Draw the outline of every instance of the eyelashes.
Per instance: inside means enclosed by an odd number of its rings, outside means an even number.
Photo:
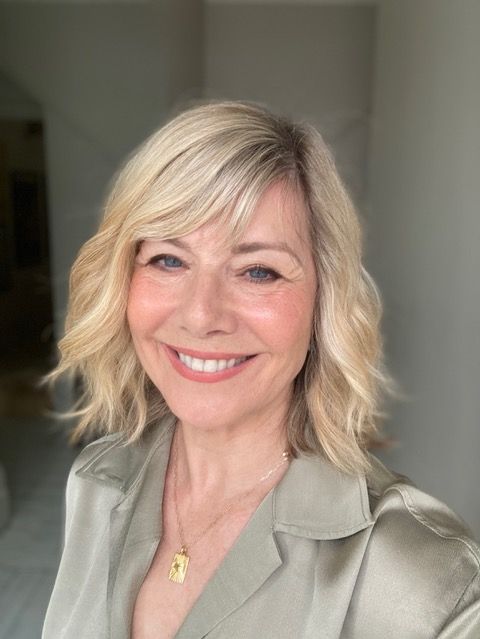
[[[160,265],[167,269],[171,268],[175,269],[176,267],[170,263],[170,264],[162,263],[162,261],[175,261],[182,265],[182,261],[172,255],[162,254],[161,255],[157,255],[149,259],[147,263],[150,265]]]
[[[279,273],[272,269],[266,267],[261,264],[254,264],[254,265],[242,271],[240,275],[244,276],[248,275],[247,280],[254,284],[262,284],[271,283],[277,280],[281,277]],[[146,265],[151,266],[165,272],[170,272],[172,273],[181,269],[184,265],[181,259],[169,254],[160,254],[152,257],[147,260]]]
[[[271,269],[266,268],[259,264],[258,264],[243,271],[243,275],[254,272],[266,274],[269,277],[252,277],[250,274],[249,281],[255,284],[261,284],[266,283],[273,282],[279,279],[280,275],[275,271]]]

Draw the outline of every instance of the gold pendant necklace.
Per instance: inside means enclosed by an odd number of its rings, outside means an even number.
[[[174,554],[174,558],[172,562],[169,574],[169,580],[178,583],[183,583],[185,579],[189,561],[189,556],[188,556],[186,547],[182,546],[180,552]]]
[[[177,523],[181,545],[180,551],[175,553],[171,565],[168,577],[170,581],[177,583],[183,584],[185,580],[190,559],[185,541],[183,528],[179,513],[177,495],[177,472],[178,450],[178,444],[175,444],[174,455],[174,501]],[[289,461],[289,452],[285,450],[280,461],[255,483],[253,487],[231,501],[229,505],[221,511],[217,517],[188,545],[190,549],[223,517],[230,511],[234,504],[238,504],[238,501],[247,498],[255,489],[258,485],[270,477],[280,466]]]

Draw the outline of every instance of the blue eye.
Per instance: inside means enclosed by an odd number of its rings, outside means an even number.
[[[151,258],[148,263],[152,265],[158,265],[165,268],[170,269],[176,269],[182,266],[182,261],[174,256],[170,255],[163,254],[161,255],[157,255]]]
[[[167,255],[161,257],[164,261],[164,264],[166,267],[173,268],[177,267],[182,265],[182,261],[177,258],[173,256]]]
[[[271,282],[278,279],[279,275],[274,271],[270,269],[265,268],[259,265],[258,265],[245,271],[250,274],[250,280],[255,283],[266,283]]]

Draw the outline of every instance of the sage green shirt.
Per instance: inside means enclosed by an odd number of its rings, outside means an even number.
[[[347,477],[321,457],[303,456],[293,460],[279,484],[265,497],[189,613],[175,638],[180,639],[401,639],[480,639],[480,551],[461,521],[446,506],[414,487],[406,478],[393,474],[372,456],[374,470],[366,477]],[[162,535],[161,502],[174,425],[172,417],[147,433],[138,444],[125,446],[118,435],[107,436],[86,447],[74,463],[67,485],[66,539],[62,559],[44,625],[43,639],[129,639],[134,602]]]

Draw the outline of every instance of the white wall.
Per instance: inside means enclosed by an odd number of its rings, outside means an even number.
[[[373,274],[380,283],[385,299],[387,344],[390,361],[410,400],[395,407],[389,428],[402,444],[387,460],[425,489],[445,500],[467,520],[480,537],[480,248],[480,75],[477,68],[480,57],[480,3],[474,0],[455,3],[448,0],[385,0],[380,11],[377,48],[371,172],[370,261]]]
[[[83,5],[40,4],[0,5],[0,73],[12,83],[20,87],[40,106],[46,126],[46,135],[50,220],[52,239],[51,252],[57,334],[61,333],[66,296],[66,285],[69,269],[78,249],[95,228],[109,179],[126,153],[162,122],[173,107],[185,100],[200,95],[202,86],[203,12],[201,0],[163,0],[156,3]]]

